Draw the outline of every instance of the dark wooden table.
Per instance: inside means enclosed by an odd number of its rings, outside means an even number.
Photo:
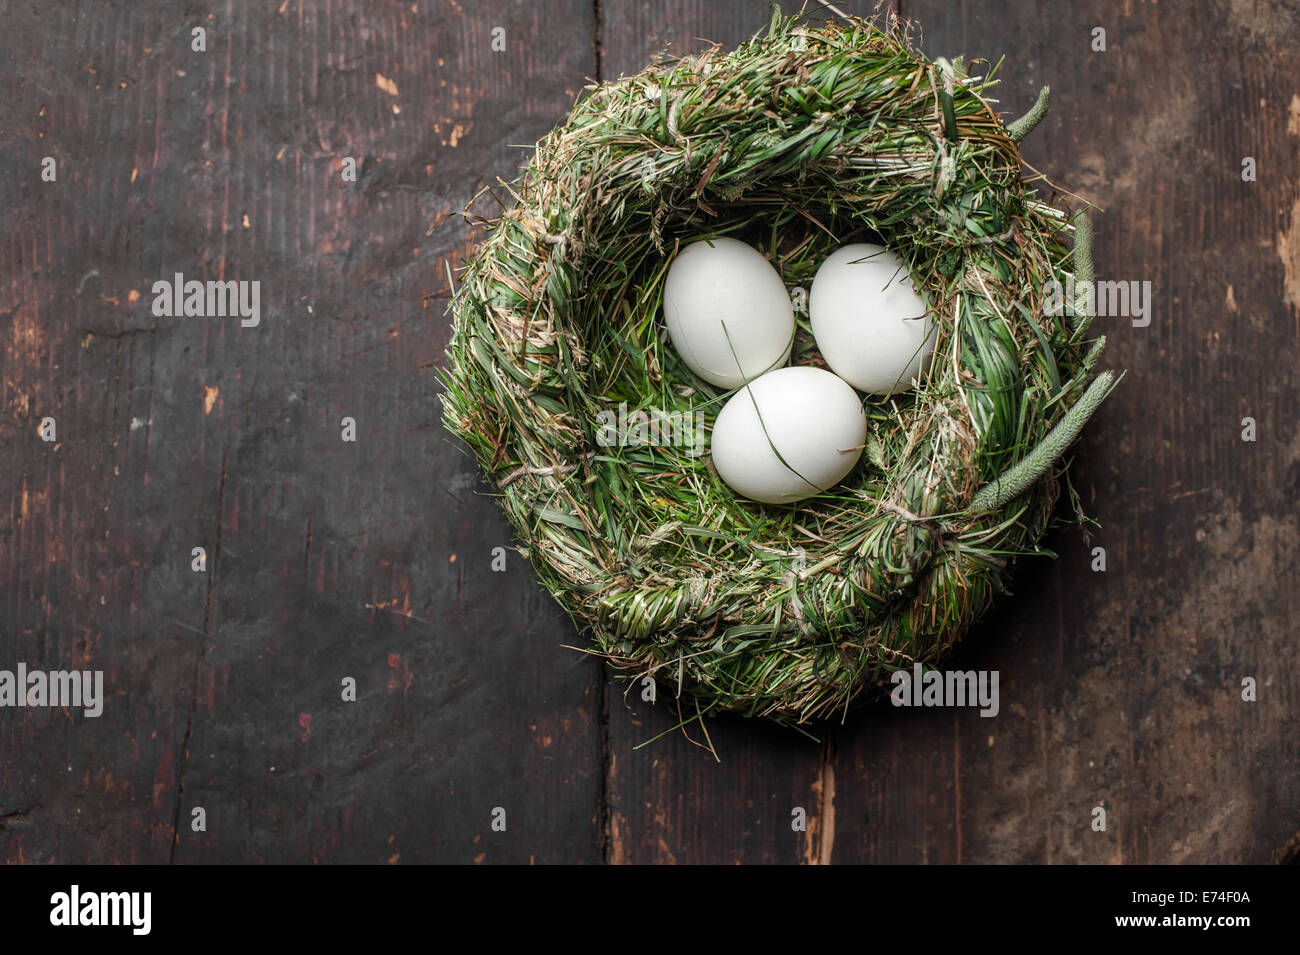
[[[1017,115],[1050,83],[1054,109],[1027,144],[1027,161],[1096,205],[1098,276],[1153,283],[1152,323],[1104,318],[1109,364],[1129,373],[1077,446],[1075,480],[1101,531],[1055,530],[1046,542],[1061,558],[1021,564],[1015,590],[969,637],[952,665],[1001,671],[1001,716],[874,706],[814,742],[791,731],[725,717],[708,723],[721,762],[677,732],[673,707],[643,703],[573,645],[575,631],[517,554],[496,574],[491,554],[512,536],[465,453],[441,430],[438,373],[447,339],[448,274],[478,234],[455,214],[481,187],[512,176],[589,81],[639,70],[658,50],[734,44],[767,24],[770,8],[760,0],[290,1],[268,4],[0,2],[0,379],[0,668],[103,669],[108,700],[97,720],[70,709],[0,709],[0,857],[12,862],[1272,862],[1294,856],[1300,820],[1297,696],[1300,284],[1300,9],[1285,0],[1157,3],[905,0],[930,56],[1005,57],[1000,108]],[[260,281],[262,320],[155,317],[152,283],[174,275]],[[341,418],[356,419],[357,441],[341,441]],[[807,810],[808,831],[791,831],[793,808]],[[1091,570],[1094,546],[1106,547],[1106,573]],[[1240,699],[1244,677],[1257,680],[1258,701]],[[37,435],[44,417],[56,420],[55,443]],[[1242,418],[1256,419],[1257,441],[1242,441]],[[207,570],[192,570],[192,548],[206,548]],[[1091,828],[1095,806],[1107,809],[1106,831]]]

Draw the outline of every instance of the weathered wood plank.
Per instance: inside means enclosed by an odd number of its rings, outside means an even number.
[[[1200,15],[1147,4],[1124,11],[1076,5],[1046,28],[1036,5],[906,3],[930,55],[1007,56],[1002,105],[1013,116],[1028,108],[1041,84],[1054,87],[1054,110],[1026,147],[1030,162],[1109,210],[1097,217],[1099,277],[1153,282],[1155,319],[1144,329],[1116,317],[1099,320],[1112,341],[1110,363],[1133,370],[1075,453],[1083,500],[1105,525],[1090,543],[1077,528],[1055,532],[1047,542],[1063,559],[1021,564],[1015,589],[949,664],[955,669],[999,669],[1004,703],[999,719],[981,719],[974,711],[902,712],[878,703],[834,733],[818,770],[801,763],[803,789],[834,779],[833,823],[817,839],[820,855],[838,861],[1271,861],[1299,828],[1289,624],[1296,610],[1295,487],[1298,441],[1293,361],[1279,374],[1276,356],[1296,354],[1296,260],[1289,228],[1298,185],[1284,157],[1294,152],[1295,121],[1285,68],[1297,21],[1284,8],[1229,5]],[[674,753],[612,780],[611,794],[655,792],[631,828],[629,858],[741,859],[745,842],[730,834],[692,840],[690,833],[716,823],[702,808],[665,838],[665,809],[679,793],[709,788]],[[741,730],[739,765],[766,764],[766,774],[743,782],[751,797],[786,791],[791,770]],[[635,37],[657,35],[659,21],[630,12],[628,72],[639,67]],[[1272,422],[1269,436],[1252,445],[1240,441],[1241,416]],[[1240,159],[1251,154],[1272,173],[1267,182],[1241,183]],[[1264,689],[1257,705],[1239,702],[1240,680],[1253,675]],[[692,16],[718,16],[683,5],[679,35],[699,35]],[[1109,25],[1109,52],[1091,53],[1092,26]],[[1111,813],[1107,833],[1091,832],[1091,809],[1100,804]],[[1107,547],[1108,574],[1092,573],[1090,546]],[[710,803],[736,805],[726,783],[714,779]],[[1238,50],[1251,50],[1251,68],[1239,72]],[[611,705],[611,739],[618,740],[618,710]],[[653,731],[673,723],[661,714]]]
[[[1028,162],[1106,210],[1094,215],[1098,278],[1152,282],[1154,305],[1150,326],[1137,329],[1128,318],[1102,317],[1095,326],[1110,338],[1107,363],[1130,373],[1084,435],[1074,474],[1086,506],[1104,525],[1089,543],[1077,528],[1056,532],[1044,543],[1063,555],[1058,562],[1021,563],[1015,593],[971,635],[953,667],[1001,670],[1002,713],[996,718],[903,714],[901,733],[862,732],[840,742],[837,860],[860,857],[888,861],[1100,862],[1271,862],[1300,828],[1294,628],[1300,581],[1295,493],[1300,466],[1300,426],[1296,421],[1297,286],[1293,231],[1299,184],[1293,160],[1299,128],[1292,66],[1300,21],[1285,4],[1073,4],[1046,15],[1039,4],[909,2],[904,11],[921,22],[929,55],[1005,56],[1003,106],[1014,116],[1028,108],[1041,84],[1053,87],[1053,111],[1026,143]],[[1258,703],[1241,702],[1241,680],[1251,675],[1260,683]],[[1258,159],[1259,182],[1241,182],[1242,157]],[[1106,547],[1107,573],[1092,572],[1090,547]],[[1241,418],[1259,421],[1259,442],[1243,443]],[[1109,812],[1107,832],[1089,828],[1095,805]],[[1095,26],[1106,28],[1107,51],[1090,50]],[[848,776],[874,781],[867,790],[843,785]]]
[[[18,169],[4,184],[9,215],[3,250],[4,383],[3,656],[50,668],[76,663],[105,670],[112,696],[98,721],[36,711],[0,711],[0,809],[23,814],[0,833],[3,858],[33,861],[539,861],[595,858],[600,787],[595,666],[560,652],[568,624],[513,554],[503,575],[490,571],[491,549],[511,539],[493,501],[479,495],[472,463],[442,432],[435,374],[446,339],[447,270],[470,238],[460,220],[443,221],[481,186],[514,174],[532,141],[563,115],[594,66],[592,5],[578,1],[535,6],[445,3],[298,4],[186,14],[161,3],[51,11],[14,5],[6,17],[6,97],[0,120]],[[150,283],[174,274],[261,281],[263,316],[255,329],[226,318],[154,318]],[[61,444],[52,448],[34,438],[41,416],[56,416]],[[37,181],[43,154],[59,159],[58,183]],[[191,572],[191,547],[207,547],[208,572]],[[191,29],[207,29],[207,52],[191,51]],[[342,417],[356,418],[357,442],[341,441]],[[490,831],[495,806],[507,809],[508,831]],[[207,833],[190,831],[193,808],[206,809]],[[357,703],[341,700],[342,678],[356,678]],[[342,180],[344,156],[357,159],[357,182]],[[491,49],[495,26],[505,27],[505,52]]]
[[[833,843],[835,780],[832,732],[821,744],[790,730],[736,718],[705,718],[709,740],[722,760],[694,744],[707,742],[697,721],[681,732],[671,732],[681,718],[668,692],[662,692],[655,706],[641,701],[639,686],[624,698],[625,684],[611,681],[605,693],[609,717],[608,860],[616,862],[665,862],[698,863],[824,861]],[[771,18],[771,5],[738,0],[723,2],[678,0],[653,6],[622,0],[603,0],[603,75],[607,78],[638,72],[662,52],[679,55],[697,52],[716,42],[729,49],[765,29]],[[807,816],[807,831],[792,830],[793,814],[798,808]],[[867,4],[849,4],[845,12],[866,13]],[[636,750],[641,742],[666,733],[654,743]]]

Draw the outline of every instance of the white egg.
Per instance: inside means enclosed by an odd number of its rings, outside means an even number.
[[[723,237],[691,243],[678,254],[668,270],[664,288],[663,309],[670,341],[688,367],[699,377],[719,387],[733,389],[771,369],[783,366],[789,357],[794,334],[794,317],[789,295],[777,271],[757,250],[737,240]]]
[[[721,479],[741,496],[767,503],[790,503],[815,495],[839,483],[858,463],[868,428],[860,397],[844,381],[825,370],[804,365],[775,369],[748,384],[729,399],[717,417],[712,433],[711,452],[713,463]]]
[[[810,326],[822,356],[833,371],[856,388],[868,393],[889,394],[908,389],[932,350],[936,332],[926,302],[916,290],[906,267],[897,255],[876,244],[861,243],[844,246],[828,257],[816,273],[809,296]]]

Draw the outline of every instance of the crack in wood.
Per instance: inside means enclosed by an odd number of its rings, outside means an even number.
[[[600,710],[598,717],[601,764],[600,786],[598,796],[598,845],[601,861],[608,865],[611,861],[614,849],[613,824],[613,809],[611,801],[613,758],[610,729],[610,713],[608,699],[609,685],[603,666],[598,671]]]
[[[216,531],[216,538],[205,604],[204,623],[200,645],[196,653],[192,681],[191,704],[178,760],[176,797],[173,815],[173,836],[168,863],[174,864],[179,841],[180,824],[184,787],[185,770],[188,762],[189,747],[197,705],[200,666],[205,655],[211,625],[213,601],[222,546],[224,496],[228,472],[228,449],[223,449],[221,471],[218,493]]]
[[[593,0],[593,40],[594,78],[598,83],[603,81],[604,64],[603,35],[604,17],[603,0]]]

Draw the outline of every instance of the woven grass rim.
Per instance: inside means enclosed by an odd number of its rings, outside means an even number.
[[[851,19],[818,28],[775,14],[767,32],[727,54],[719,49],[656,64],[639,74],[590,87],[565,121],[539,142],[525,174],[508,187],[514,199],[465,266],[454,295],[444,399],[445,425],[467,443],[495,487],[540,580],[591,636],[592,648],[630,678],[651,675],[695,703],[695,715],[722,709],[798,723],[844,711],[855,696],[893,670],[938,660],[1005,588],[1009,559],[1036,551],[1058,495],[1061,455],[1112,386],[1111,374],[1093,372],[1105,339],[1088,337],[1091,314],[1044,315],[1047,283],[1092,279],[1086,221],[1040,198],[1023,173],[1017,143],[1046,109],[1046,90],[1032,113],[1008,129],[988,100],[997,67],[976,77],[961,60],[930,62],[913,47],[904,22]],[[727,395],[694,378],[663,340],[658,315],[664,272],[680,242],[721,234],[745,238],[768,254],[789,286],[807,286],[824,255],[847,240],[880,237],[906,260],[932,302],[938,342],[915,392],[865,402],[871,427],[862,463],[842,486],[792,507],[761,506],[732,495],[703,457],[672,447],[601,447],[596,440],[601,413],[620,406],[702,414],[709,425]],[[819,362],[804,322],[791,364]]]

